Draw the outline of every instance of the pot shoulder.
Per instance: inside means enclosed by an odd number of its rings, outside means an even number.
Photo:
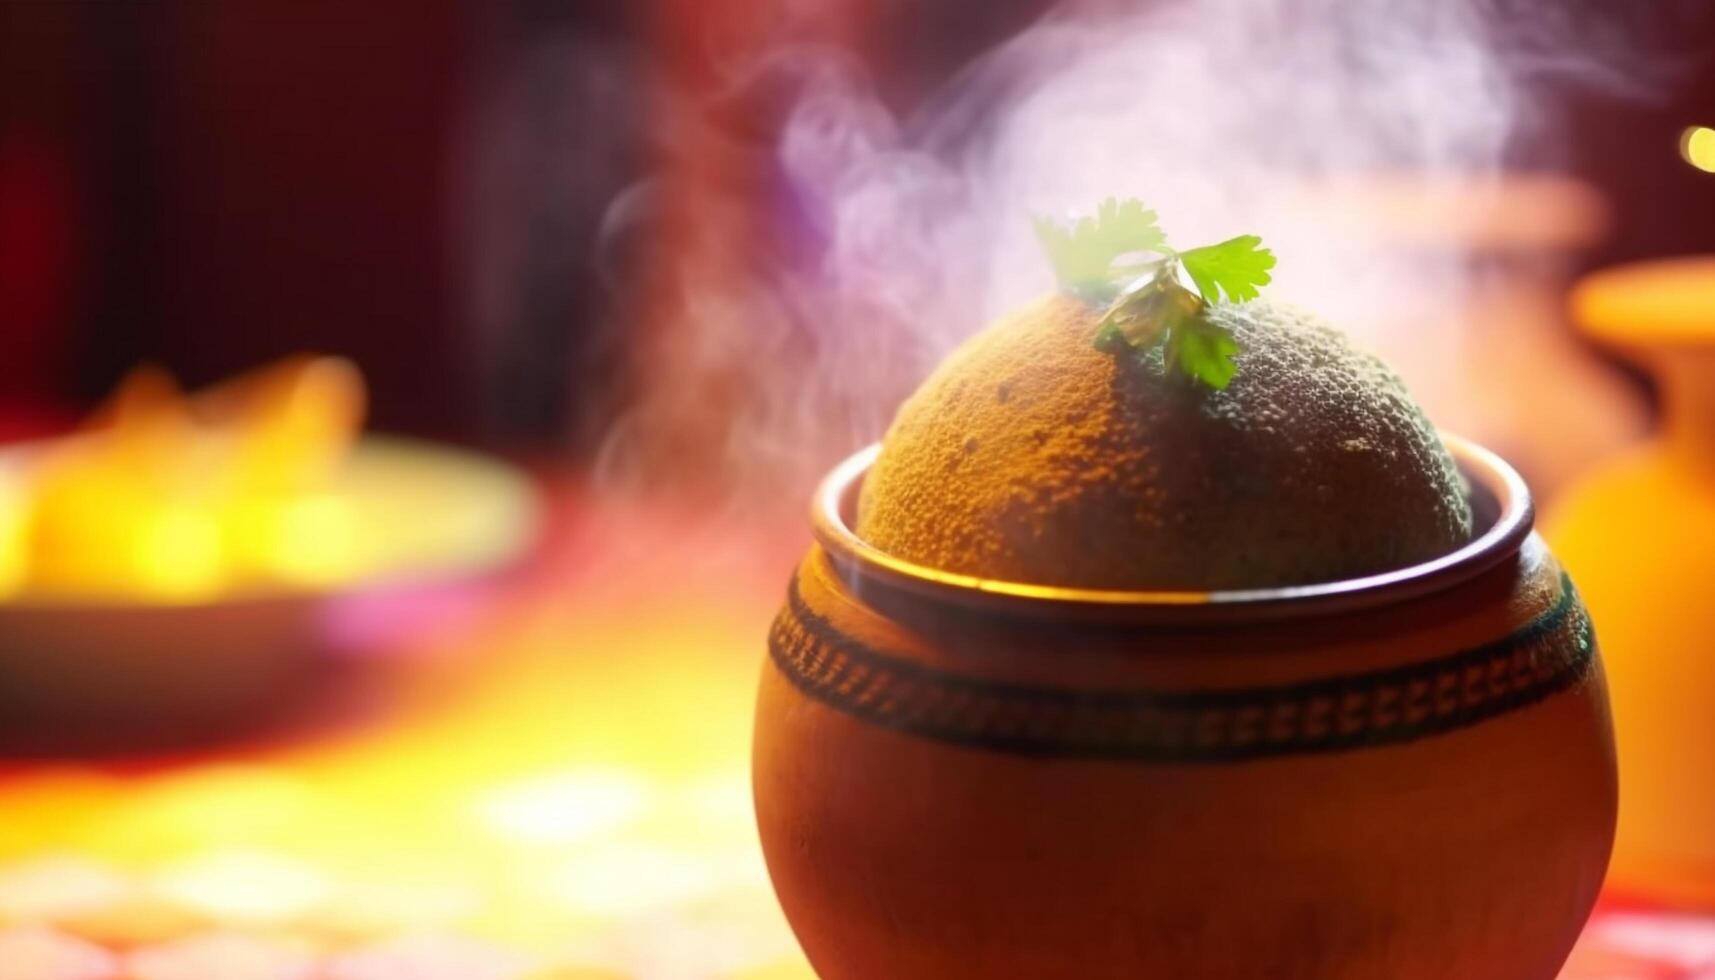
[[[1598,658],[1593,628],[1571,580],[1534,537],[1516,560],[1454,589],[1393,606],[1336,615],[1171,629],[1073,626],[954,610],[855,591],[817,549],[798,568],[769,640],[773,666],[799,695],[873,725],[961,744],[1052,754],[1224,759],[1401,742],[1475,725],[1579,686],[1589,680]]]

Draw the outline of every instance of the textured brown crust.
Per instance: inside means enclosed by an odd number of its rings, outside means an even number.
[[[1466,543],[1473,527],[1469,500],[1451,459],[1399,380],[1374,357],[1352,348],[1342,334],[1299,312],[1260,301],[1215,309],[1242,345],[1238,376],[1218,392],[1162,371],[1159,363],[1129,364],[1092,348],[1096,312],[1075,299],[1055,295],[1003,319],[958,349],[901,408],[861,494],[857,533],[878,547],[905,559],[955,572],[1013,580],[1082,587],[1208,589],[1271,587],[1352,578],[1428,560]]]

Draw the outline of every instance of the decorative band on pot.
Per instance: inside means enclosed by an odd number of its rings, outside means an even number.
[[[804,695],[869,723],[924,738],[993,751],[1053,757],[1215,763],[1302,753],[1328,752],[1402,742],[1463,728],[1527,706],[1584,680],[1595,659],[1592,625],[1568,577],[1560,576],[1558,599],[1546,611],[1501,639],[1403,667],[1319,678],[1292,684],[1198,690],[1088,689],[995,682],[941,671],[873,647],[842,631],[806,605],[795,577],[768,639],[774,667]]]

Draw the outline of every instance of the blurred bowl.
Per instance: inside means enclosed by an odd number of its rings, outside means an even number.
[[[358,443],[328,490],[346,505],[352,519],[347,525],[361,541],[367,571],[355,579],[321,586],[247,585],[196,601],[162,601],[119,595],[21,592],[0,602],[0,743],[48,746],[130,744],[202,737],[269,714],[334,658],[348,638],[342,623],[354,604],[379,599],[394,607],[481,582],[519,560],[537,536],[537,497],[527,477],[515,468],[481,455],[431,443],[368,436]],[[49,445],[38,443],[0,451],[0,481],[24,479],[29,458]]]

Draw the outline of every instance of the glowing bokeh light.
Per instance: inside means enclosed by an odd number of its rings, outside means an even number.
[[[599,917],[623,917],[667,909],[719,891],[721,880],[719,862],[698,859],[698,855],[673,848],[647,844],[621,844],[577,854],[557,869],[549,870],[541,885],[545,898],[583,915]]]
[[[1715,173],[1715,128],[1704,126],[1690,126],[1683,131],[1680,142],[1681,155],[1686,162],[1704,172]]]
[[[127,897],[130,887],[125,878],[112,870],[88,859],[69,855],[44,855],[33,860],[19,863],[0,870],[0,917],[8,921],[39,922],[57,922],[90,910],[114,904]]]
[[[539,777],[497,787],[477,800],[477,815],[486,826],[504,838],[521,842],[542,843],[571,842],[617,828],[644,811],[649,802],[651,786],[643,777],[621,770],[584,770]]]
[[[179,904],[225,921],[257,924],[290,921],[325,899],[333,888],[329,879],[310,864],[264,853],[232,852],[210,854],[189,859],[165,870],[157,879],[157,888]]]

